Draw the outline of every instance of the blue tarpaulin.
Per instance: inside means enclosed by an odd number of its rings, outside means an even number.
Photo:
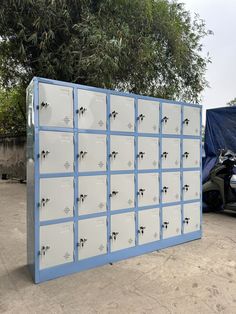
[[[205,150],[205,156],[203,160],[203,183],[207,178],[209,173],[215,164],[219,151],[219,149],[229,149],[236,153],[236,107],[221,107],[223,108],[210,109],[206,111],[206,117],[205,140],[204,148]]]

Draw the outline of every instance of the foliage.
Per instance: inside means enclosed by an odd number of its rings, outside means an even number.
[[[227,105],[230,106],[236,106],[236,96],[235,98],[228,102]]]

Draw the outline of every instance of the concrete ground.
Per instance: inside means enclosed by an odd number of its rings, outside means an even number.
[[[8,183],[1,181],[0,186],[0,313],[78,313],[82,314],[93,313],[191,313],[223,313],[232,314],[236,313],[236,213],[210,214],[204,214],[204,235],[203,239],[148,254],[110,265],[71,275],[37,285],[33,284],[26,267],[26,185],[14,183]]]

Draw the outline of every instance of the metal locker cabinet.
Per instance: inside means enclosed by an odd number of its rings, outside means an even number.
[[[183,161],[183,167],[186,168],[196,168],[200,167],[200,147],[201,141],[197,139],[184,139],[183,142],[183,157],[182,155]]]
[[[155,204],[159,204],[159,174],[155,173],[139,173],[138,176],[138,192],[137,190],[138,205],[139,207],[146,206],[150,206]]]
[[[82,220],[79,220],[78,225],[78,257],[80,261],[87,258],[93,257],[107,253],[107,228],[106,217],[97,217],[95,218],[86,219]]]
[[[162,106],[162,115],[161,119],[162,127],[162,133],[165,134],[173,134],[180,135],[181,129],[181,106],[176,104],[170,103],[163,103]]]
[[[39,131],[39,156],[38,154],[40,173],[68,173],[74,171],[74,152],[73,133],[65,132]]]
[[[79,145],[78,150],[78,154],[79,172],[92,171],[106,171],[106,135],[98,134],[90,134],[80,133],[78,136],[78,141]]]
[[[107,182],[106,176],[102,175],[97,176],[79,176],[78,187],[78,214],[83,215],[97,213],[106,211],[107,186],[106,180]]]
[[[174,206],[162,207],[162,225],[163,239],[164,239],[177,236],[181,234],[181,224],[182,226],[181,217],[181,208],[182,207],[179,205]]]
[[[40,269],[43,269],[63,264],[68,263],[73,261],[74,247],[74,239],[73,222],[68,222],[64,223],[56,224],[41,226],[40,229],[40,242],[39,261]]]
[[[162,203],[180,202],[180,172],[164,172],[166,173],[162,173],[162,185],[161,189],[162,195]]]
[[[159,133],[159,102],[150,100],[138,99],[138,115],[137,119],[138,131],[140,133]]]
[[[138,212],[138,236],[139,240],[138,241],[139,245],[140,245],[152,242],[157,241],[160,239],[160,225],[159,208],[152,208],[154,209],[143,210]]]
[[[111,205],[111,210],[116,210],[120,209],[133,208],[134,206],[134,175],[132,174],[117,174],[115,175],[111,175],[110,182],[110,196],[109,194]]]
[[[110,168],[112,171],[117,170],[130,170],[134,169],[134,137],[128,136],[123,136],[111,135],[110,138],[110,151],[109,155],[110,163]]]
[[[39,213],[40,221],[45,221],[64,218],[71,217],[73,216],[74,200],[74,181],[72,177],[62,177],[58,178],[40,178],[39,199]]]
[[[59,127],[64,127],[73,128],[73,88],[69,87],[56,85],[52,84],[39,83],[39,103],[38,107],[39,115],[39,122],[40,126]]]
[[[199,203],[194,203],[184,204],[183,209],[183,227],[184,233],[188,233],[200,230],[200,214],[201,210],[200,207],[200,203],[198,202]]]
[[[78,89],[78,109],[77,113],[78,121],[78,127],[81,129],[106,130],[106,94],[104,93],[97,92],[80,89]]]
[[[138,156],[137,154],[138,162],[138,169],[155,169],[159,168],[159,141],[157,138],[147,137],[139,137],[138,140]]]
[[[200,192],[201,184],[200,171],[184,171],[183,174],[183,200],[185,201],[189,200],[200,199]]]
[[[162,138],[162,149],[161,153],[162,167],[164,169],[175,168],[179,168],[180,166],[180,139],[174,138]]]
[[[200,108],[189,106],[183,106],[183,134],[185,135],[200,136],[201,129],[200,128],[201,124],[200,123]]]
[[[129,213],[116,214],[111,216],[111,231],[110,238],[111,248],[111,252],[129,248],[135,246],[135,222],[134,213],[132,212],[127,212]]]
[[[132,97],[128,97],[115,95],[111,95],[110,98],[110,129],[113,131],[119,131],[134,132],[134,98]]]

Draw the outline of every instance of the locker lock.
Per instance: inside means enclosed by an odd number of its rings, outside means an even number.
[[[143,159],[143,158],[145,154],[145,152],[138,152],[140,153],[136,156],[139,158]]]
[[[46,102],[42,102],[41,104],[41,108],[47,108],[49,105],[50,104]]]
[[[88,108],[81,107],[75,112],[78,114],[79,114],[83,115],[87,109]]]
[[[51,248],[48,246],[42,246],[41,248],[41,252],[40,250],[39,255],[45,256],[46,252]]]
[[[189,189],[189,185],[185,184],[183,188],[183,190],[187,192]]]
[[[144,234],[144,230],[147,228],[143,226],[139,226],[141,227],[139,228],[138,233],[143,235]]]
[[[143,196],[145,191],[145,189],[140,188],[138,193],[136,193],[140,196]]]
[[[42,150],[41,153],[42,158],[44,158],[45,159],[50,152],[48,151]]]
[[[188,218],[186,217],[183,222],[184,223],[189,224],[190,218]]]
[[[118,114],[118,112],[114,111],[112,111],[109,116],[113,118],[114,120]]]
[[[167,229],[168,227],[169,222],[163,222],[162,227],[163,228]]]
[[[84,247],[84,245],[87,240],[86,238],[81,238],[78,244],[76,245],[79,247]]]
[[[187,153],[186,151],[183,155],[183,157],[187,159],[189,155],[188,151]]]
[[[76,156],[79,158],[83,159],[87,153],[86,151],[80,151],[78,155]]]
[[[146,117],[144,116],[146,115],[140,114],[137,119],[139,121],[144,121],[142,120]]]
[[[166,117],[163,117],[161,121],[165,123],[166,124],[169,119],[169,118],[165,116]]]
[[[119,232],[112,232],[111,237],[110,235],[110,239],[115,240],[116,240],[117,236],[118,236]]]
[[[184,124],[188,125],[190,121],[187,117],[183,122],[183,124]]]
[[[117,154],[118,156],[118,152],[114,151],[112,151],[109,155],[110,158],[114,158],[115,160],[116,156]]]
[[[117,191],[113,191],[110,193],[110,197],[116,196],[119,192]]]
[[[81,201],[83,203],[85,199],[88,195],[84,194],[80,194],[80,196],[78,200],[79,201]]]
[[[168,189],[168,187],[164,186],[162,190],[163,193],[167,193]]]
[[[41,200],[41,204],[43,207],[51,200],[48,198],[44,199],[46,198],[42,198]]]
[[[162,158],[166,159],[167,158],[168,152],[163,152],[161,155]]]

